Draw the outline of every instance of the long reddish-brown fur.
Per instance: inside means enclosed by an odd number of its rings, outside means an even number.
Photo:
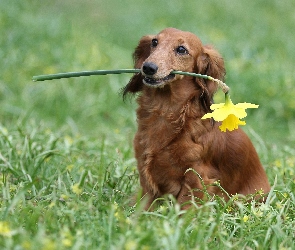
[[[179,203],[189,202],[193,197],[203,199],[204,195],[203,189],[205,184],[208,193],[227,197],[217,185],[209,185],[218,180],[223,189],[230,195],[235,194],[249,195],[261,190],[266,194],[270,189],[266,174],[261,164],[258,156],[248,136],[240,129],[229,132],[221,132],[218,127],[220,124],[209,119],[201,120],[202,116],[210,111],[213,96],[218,87],[215,82],[194,77],[169,74],[174,70],[198,73],[208,75],[223,81],[225,75],[224,62],[222,58],[216,50],[209,46],[204,46],[198,37],[191,33],[182,31],[172,28],[166,28],[157,35],[142,37],[134,53],[135,68],[141,68],[141,73],[134,75],[124,90],[124,94],[140,92],[137,102],[139,106],[137,112],[138,130],[134,139],[134,147],[143,195],[148,197],[146,208],[150,206],[154,200],[166,194],[172,194]],[[195,171],[186,171],[191,169]]]

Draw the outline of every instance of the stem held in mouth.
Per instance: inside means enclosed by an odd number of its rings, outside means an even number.
[[[126,73],[139,73],[142,71],[139,69],[118,69],[116,70],[97,70],[91,71],[71,72],[62,73],[43,75],[33,76],[32,80],[35,81],[40,81],[68,78],[85,76],[98,75],[119,74]],[[210,76],[195,73],[179,71],[172,71],[171,74],[177,74],[191,76],[206,79],[217,82],[219,86],[223,91],[225,93],[229,92],[229,87],[223,82]]]

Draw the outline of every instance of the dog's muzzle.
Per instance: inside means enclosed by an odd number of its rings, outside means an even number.
[[[175,78],[175,74],[170,73],[170,74],[162,78],[158,78],[155,76],[158,70],[158,66],[155,63],[151,62],[145,62],[142,67],[142,73],[144,76],[143,82],[147,85],[153,87],[160,87],[164,85],[166,83],[170,81]]]
[[[175,78],[175,74],[170,74],[166,76],[167,77],[156,79],[158,78],[154,78],[147,76],[145,76],[143,80],[144,84],[149,85],[147,86],[158,87],[163,86],[164,84],[170,81]]]

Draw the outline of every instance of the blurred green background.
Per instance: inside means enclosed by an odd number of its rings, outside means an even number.
[[[108,136],[118,129],[132,134],[135,128],[134,102],[123,103],[119,91],[128,81],[131,75],[109,76],[97,76],[66,80],[59,80],[37,83],[30,81],[33,75],[72,71],[127,68],[132,67],[131,54],[141,36],[147,34],[155,34],[166,27],[174,27],[195,33],[206,43],[214,45],[224,57],[227,71],[226,83],[231,87],[233,102],[252,102],[260,105],[260,109],[251,111],[248,116],[246,129],[251,128],[267,142],[282,143],[295,142],[295,90],[294,86],[295,72],[294,26],[295,16],[294,12],[295,2],[290,0],[254,1],[243,2],[226,0],[218,1],[113,1],[11,1],[1,0],[0,36],[0,113],[2,126],[9,127],[32,119],[38,122],[44,122],[53,129],[65,126],[71,126],[81,133],[92,133],[98,136],[103,133]]]
[[[295,146],[295,31],[295,0],[245,1],[219,0],[172,0],[168,1],[118,0],[65,0],[61,1],[53,0],[0,0],[0,249],[86,249],[137,249],[152,249],[172,249],[195,249],[196,245],[203,249],[212,249],[223,244],[241,249],[246,246],[279,249],[292,249],[283,246],[291,246],[294,239],[294,232]],[[198,211],[196,220],[178,216],[177,206],[154,213],[138,213],[131,210],[129,199],[139,186],[132,146],[132,140],[136,129],[135,100],[123,102],[120,91],[128,82],[130,75],[95,76],[39,82],[32,82],[33,75],[86,70],[132,68],[132,53],[140,38],[147,34],[155,34],[167,27],[173,27],[195,33],[206,44],[212,44],[223,55],[227,69],[226,82],[231,88],[231,97],[234,103],[249,102],[261,105],[258,109],[249,110],[244,129],[253,141],[264,165],[270,181],[276,191],[270,195],[271,201],[259,215],[245,206],[235,213],[213,202]],[[220,90],[216,97],[216,102],[224,101]]]

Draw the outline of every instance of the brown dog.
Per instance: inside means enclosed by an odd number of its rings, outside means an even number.
[[[251,194],[261,190],[266,194],[270,189],[267,177],[256,152],[250,140],[244,132],[240,129],[229,132],[221,132],[218,127],[220,124],[209,119],[201,120],[202,116],[210,111],[210,107],[214,93],[217,89],[216,83],[212,81],[186,76],[171,74],[173,70],[198,73],[208,75],[220,80],[224,79],[225,72],[223,59],[216,50],[208,46],[204,46],[198,37],[191,33],[182,31],[168,27],[155,36],[143,36],[134,52],[135,68],[141,68],[141,73],[135,74],[124,89],[124,96],[128,93],[141,92],[137,101],[140,106],[137,110],[138,128],[134,141],[134,146],[143,194],[148,197],[147,207],[148,209],[154,200],[166,194],[172,194],[179,203],[189,202],[192,198],[204,199],[204,186],[209,193],[227,197],[217,185],[210,185],[217,181],[228,194]]]

